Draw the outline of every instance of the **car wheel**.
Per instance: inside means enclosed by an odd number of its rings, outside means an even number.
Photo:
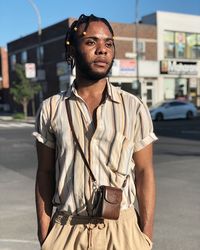
[[[158,113],[157,115],[156,113],[156,119],[154,120],[158,121],[162,121],[163,119],[163,114],[162,113]]]
[[[188,111],[186,114],[186,119],[188,119],[188,120],[193,118],[194,116],[192,111]]]

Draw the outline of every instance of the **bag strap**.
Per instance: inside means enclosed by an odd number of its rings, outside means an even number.
[[[91,177],[93,182],[96,182],[96,179],[93,173],[87,160],[80,144],[77,137],[75,132],[74,129],[72,119],[70,107],[68,99],[66,99],[65,104],[66,104],[66,108],[69,121],[70,126],[72,133],[74,139],[78,147],[84,162]]]

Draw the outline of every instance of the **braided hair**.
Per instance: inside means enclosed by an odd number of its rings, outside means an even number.
[[[77,42],[77,31],[79,27],[83,24],[86,24],[82,33],[83,36],[87,34],[86,33],[88,27],[90,23],[96,21],[96,22],[100,21],[104,23],[108,28],[113,37],[114,37],[114,33],[112,28],[109,22],[104,18],[102,18],[95,16],[92,13],[89,17],[83,14],[79,17],[79,19],[74,21],[71,25],[66,34],[65,43],[65,54],[67,63],[71,66],[71,70],[73,70],[75,63],[70,51],[70,46],[76,46]]]

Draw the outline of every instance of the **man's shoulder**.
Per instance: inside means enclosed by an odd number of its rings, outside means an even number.
[[[43,105],[56,104],[57,104],[57,105],[61,103],[65,100],[66,92],[67,91],[63,91],[59,93],[51,96],[47,98],[44,100],[43,101]]]
[[[63,103],[65,103],[66,95],[65,91],[60,93],[56,94],[49,97],[44,100],[43,101],[39,110],[41,111],[39,112],[43,112],[47,115],[46,116],[50,117],[50,119],[54,119],[56,116],[58,110],[63,107]]]

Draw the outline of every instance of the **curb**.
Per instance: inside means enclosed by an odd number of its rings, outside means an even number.
[[[5,122],[14,122],[12,121],[17,122],[29,123],[34,124],[35,122],[35,117],[29,117],[26,119],[15,119],[11,116],[0,116],[0,121]]]

